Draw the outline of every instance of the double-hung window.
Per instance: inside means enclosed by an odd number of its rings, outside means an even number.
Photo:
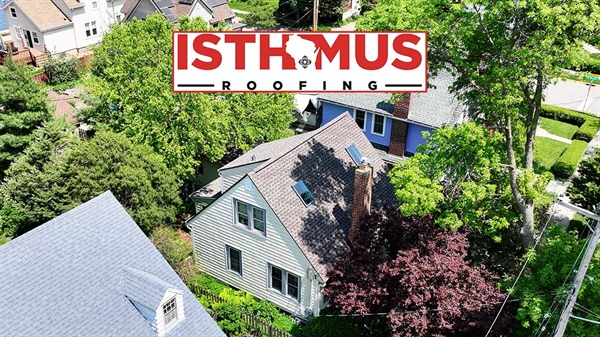
[[[177,299],[173,298],[172,299],[167,302],[167,303],[163,305],[163,312],[164,316],[165,326],[167,326],[176,321],[177,321],[177,309],[176,300]]]
[[[236,273],[240,275],[242,275],[242,253],[240,250],[233,248],[229,246],[226,246],[227,256],[227,269]]]
[[[39,40],[37,32],[33,32],[33,31],[31,32],[33,43],[35,44],[39,44]]]
[[[270,288],[279,292],[284,295],[288,296],[300,301],[300,294],[301,284],[300,277],[285,270],[281,268],[276,267],[272,265],[269,265],[269,286]]]
[[[15,7],[9,7],[10,14],[12,18],[17,18],[17,12]]]
[[[92,22],[85,23],[86,38],[87,37],[89,37],[97,35],[98,33],[96,25],[96,21],[90,21]]]
[[[264,234],[266,233],[266,212],[262,209],[240,201],[238,200],[234,200],[235,208],[235,222],[246,227],[250,230],[258,231]]]
[[[372,133],[375,134],[379,135],[383,135],[384,134],[385,124],[385,117],[381,115],[374,114],[373,117]]]
[[[366,118],[366,112],[362,110],[355,110],[355,113],[354,118],[357,124],[360,128],[360,129],[364,131],[365,130]]]

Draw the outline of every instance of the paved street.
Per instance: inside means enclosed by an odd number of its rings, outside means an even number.
[[[545,92],[546,99],[545,99],[544,103],[580,111],[584,111],[590,113],[600,116],[600,85],[594,85],[590,86],[582,83],[571,81],[560,81],[554,85],[550,85]]]

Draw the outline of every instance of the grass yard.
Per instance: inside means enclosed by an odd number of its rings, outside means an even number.
[[[534,146],[534,167],[536,173],[542,173],[550,170],[550,169],[558,159],[568,145],[568,144],[555,140],[548,138],[540,137],[536,137]],[[560,124],[566,124],[565,122]]]
[[[572,139],[573,135],[576,133],[579,128],[578,126],[555,120],[543,117],[540,117],[541,127],[545,130],[554,135],[568,139]]]

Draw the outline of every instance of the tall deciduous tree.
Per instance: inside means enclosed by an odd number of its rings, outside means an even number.
[[[600,205],[600,154],[596,154],[596,155],[581,162],[578,169],[578,175],[573,178],[571,184],[568,189],[568,193],[571,200],[576,204],[593,211]]]
[[[0,68],[0,177],[4,176],[4,172],[12,162],[19,156],[29,143],[33,131],[45,121],[49,119],[53,110],[44,87],[31,78],[31,74],[27,66],[10,62]]]
[[[149,145],[158,153],[164,156],[167,164],[180,178],[186,178],[193,173],[201,154],[214,161],[223,157],[231,147],[244,148],[252,147],[258,142],[287,135],[286,131],[293,118],[291,112],[294,107],[291,94],[282,94],[276,100],[274,95],[258,98],[254,95],[238,95],[236,99],[230,101],[221,95],[194,93],[172,93],[172,46],[171,37],[173,25],[160,14],[149,15],[145,20],[135,20],[120,26],[113,27],[96,49],[92,65],[93,78],[89,83],[90,90],[104,103],[104,108],[91,111],[85,116],[91,120],[107,126],[114,131],[123,132],[135,142]],[[181,18],[179,30],[209,30],[208,25],[200,18]],[[262,111],[269,111],[272,118],[262,118],[258,124],[253,118],[261,115]],[[239,120],[252,121],[252,126],[247,128],[237,128]]]
[[[330,304],[345,313],[369,314],[376,313],[385,313],[391,327],[397,336],[481,336],[489,326],[504,296],[493,283],[495,276],[484,269],[471,266],[466,259],[468,241],[464,233],[441,228],[434,224],[433,216],[402,218],[396,213],[375,213],[359,227],[360,235],[351,244],[350,253],[336,261],[329,275],[328,283],[324,292]],[[506,329],[507,317],[503,317],[498,331]]]
[[[534,242],[534,199],[530,196],[529,187],[536,182],[533,172],[533,152],[535,133],[539,118],[544,89],[562,68],[574,63],[581,57],[582,40],[597,30],[600,14],[599,3],[585,0],[558,1],[554,0],[514,1],[470,0],[381,0],[372,12],[367,13],[357,24],[358,30],[396,30],[419,29],[429,31],[429,64],[432,75],[444,67],[458,76],[453,86],[460,98],[468,102],[472,117],[481,123],[486,122],[503,135],[507,162],[507,171],[513,196],[520,212],[522,240],[526,247]],[[520,126],[523,130],[525,142],[519,142],[517,135]],[[520,152],[524,158],[520,160]]]
[[[7,171],[7,180],[0,188],[2,199],[2,209],[0,213],[0,227],[5,234],[12,236],[21,234],[57,216],[110,189],[142,229],[148,233],[155,227],[175,220],[180,203],[177,178],[165,165],[161,156],[155,154],[149,146],[132,144],[124,135],[107,132],[101,132],[89,141],[80,141],[73,133],[73,126],[63,120],[51,122],[35,132],[35,139],[22,156],[15,161]]]

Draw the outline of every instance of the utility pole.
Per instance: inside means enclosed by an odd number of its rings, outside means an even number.
[[[313,0],[313,31],[318,31],[318,0]]]
[[[577,298],[579,291],[588,269],[591,260],[593,256],[600,237],[600,216],[581,208],[563,201],[559,199],[559,204],[573,210],[582,215],[589,217],[595,224],[594,228],[590,228],[592,232],[592,236],[579,267],[572,287],[571,292],[568,296],[568,300],[562,312],[556,329],[553,337],[563,337],[569,319],[572,315],[572,310]]]

